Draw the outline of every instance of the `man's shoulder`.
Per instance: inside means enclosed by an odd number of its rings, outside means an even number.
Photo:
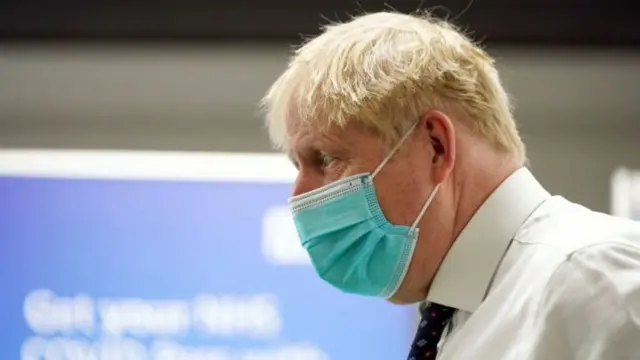
[[[628,233],[626,234],[618,234],[608,239],[602,239],[580,247],[571,252],[564,261],[560,263],[554,272],[548,286],[551,291],[554,287],[562,288],[566,291],[576,291],[581,286],[587,288],[582,291],[587,296],[599,296],[598,291],[611,291],[619,295],[622,301],[628,291],[635,289],[635,297],[640,289],[640,233]]]
[[[506,323],[505,328],[511,331],[508,336],[514,336],[512,329],[518,327],[519,342],[534,359],[561,358],[588,358],[598,359],[621,358],[640,358],[640,321],[640,254],[640,223],[595,212],[561,198],[554,197],[549,199],[535,211],[521,228],[504,258],[487,299],[485,319],[499,318]]]
[[[549,199],[534,212],[521,228],[514,238],[514,243],[536,248],[541,248],[562,258],[568,258],[574,256],[574,254],[607,252],[609,248],[640,248],[640,222],[633,221],[593,211],[583,206],[571,202],[561,197],[556,196]]]
[[[576,247],[550,274],[535,299],[531,299],[535,316],[531,319],[538,343],[555,345],[555,348],[564,350],[566,356],[576,356],[576,354],[589,354],[595,359],[624,358],[639,358],[640,350],[637,340],[640,336],[640,302],[638,298],[640,291],[640,233],[631,225],[628,232],[617,230],[609,230],[610,237],[595,237],[593,242]],[[544,348],[536,348],[541,354],[540,358],[548,358]],[[564,339],[561,344],[557,339]]]
[[[594,293],[600,291],[624,293],[617,288],[625,289],[634,288],[640,292],[640,223],[592,211],[582,206],[570,202],[560,197],[552,197],[535,211],[522,228],[514,240],[515,243],[506,258],[511,264],[520,263],[523,277],[519,280],[531,283],[541,296],[550,296],[558,301],[576,302],[578,297],[582,297],[586,300],[593,299]]]
[[[640,305],[636,298],[640,292],[640,222],[633,221],[596,212],[561,199],[555,206],[555,215],[551,215],[547,230],[541,222],[541,234],[547,233],[539,239],[539,243],[552,249],[558,254],[558,261],[551,272],[543,292],[549,305],[570,307],[587,302],[595,305],[605,303],[621,309],[634,303],[634,307]],[[554,214],[553,209],[548,214]]]

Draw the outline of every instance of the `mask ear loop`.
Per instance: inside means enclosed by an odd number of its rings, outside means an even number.
[[[400,140],[386,157],[378,166],[372,174],[371,177],[374,178],[390,160],[400,148],[407,139],[411,134],[419,122],[415,122]]]
[[[378,166],[372,174],[371,177],[373,179],[391,159],[399,149],[412,133],[415,128],[420,121],[416,121],[411,127],[403,136],[381,163]],[[415,230],[419,222],[424,215],[427,209],[435,197],[440,187],[438,183],[426,201],[413,224],[412,223],[411,230]]]
[[[426,201],[422,208],[413,224],[412,223],[411,229],[412,231],[416,229],[419,222],[435,197],[440,187],[440,184],[437,184]]]

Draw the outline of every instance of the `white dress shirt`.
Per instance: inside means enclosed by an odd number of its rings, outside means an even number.
[[[440,345],[438,360],[485,360],[492,359],[543,360],[640,360],[640,223],[595,212],[548,193],[525,167],[513,174],[495,190],[475,214],[454,243],[438,271],[426,300],[458,309]]]

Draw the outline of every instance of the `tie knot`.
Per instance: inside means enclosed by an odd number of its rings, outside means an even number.
[[[455,309],[447,306],[438,304],[437,303],[429,302],[422,310],[422,319],[428,318],[449,319],[454,315]]]
[[[427,360],[436,358],[437,350],[437,346],[443,334],[445,328],[455,312],[454,308],[434,303],[429,303],[422,309],[422,316],[409,356],[409,360]]]

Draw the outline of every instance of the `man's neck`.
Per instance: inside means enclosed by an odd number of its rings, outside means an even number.
[[[486,200],[507,178],[521,167],[512,157],[498,156],[493,157],[486,158],[481,162],[477,162],[470,166],[459,166],[458,169],[464,169],[464,171],[453,176],[458,176],[455,180],[458,185],[456,200],[456,213],[454,223],[452,230],[452,244],[476,212]]]

